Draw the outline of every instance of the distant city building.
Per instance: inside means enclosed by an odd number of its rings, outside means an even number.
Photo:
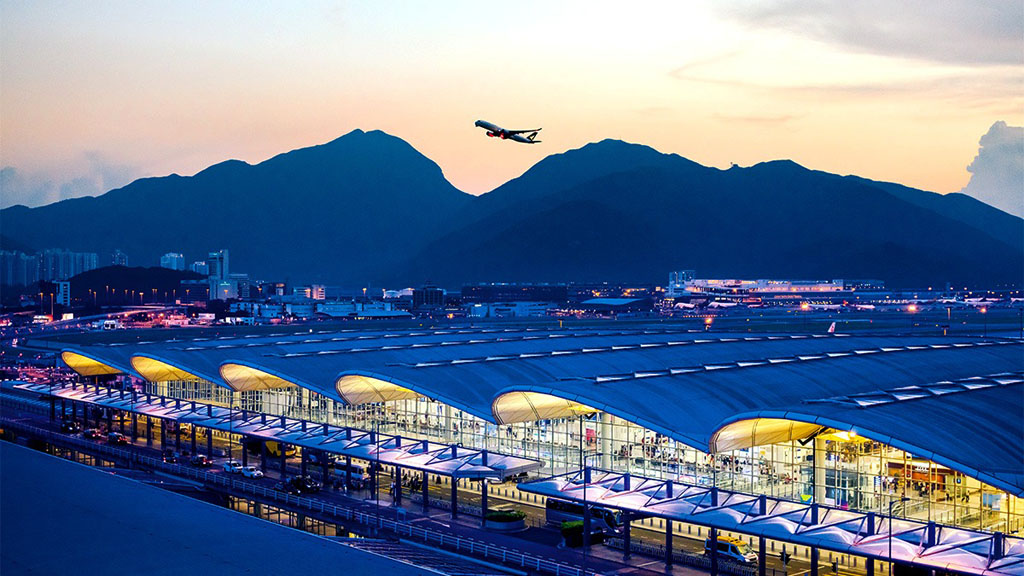
[[[176,293],[177,299],[183,304],[189,304],[199,302],[205,302],[209,300],[209,296],[210,284],[204,279],[202,280],[182,280]]]
[[[250,297],[251,291],[251,283],[248,274],[242,273],[227,274],[227,281],[233,283],[235,288],[236,297],[246,299]]]
[[[184,270],[185,259],[182,253],[170,253],[170,252],[163,255],[160,259],[160,267],[168,269],[181,271]]]
[[[558,309],[559,304],[552,302],[513,301],[513,302],[468,303],[463,306],[470,318],[507,318],[540,317],[547,316],[549,310]]]
[[[229,252],[226,248],[219,251],[209,253],[207,261],[208,267],[208,273],[210,277],[219,279],[226,278],[229,273]]]
[[[219,251],[209,253],[207,258],[208,270],[209,294],[210,300],[224,300],[232,298],[237,298],[237,284],[233,284],[228,281],[229,267],[229,256],[227,248]]]
[[[11,286],[27,286],[35,284],[39,281],[39,261],[38,257],[15,251],[0,251],[0,285]]]
[[[125,253],[119,249],[117,249],[112,253],[111,260],[111,265],[116,266],[127,266],[127,257]]]
[[[74,276],[98,267],[98,258],[96,253],[81,253],[60,249],[49,249],[39,253],[39,280],[48,281],[66,280]]]
[[[482,283],[480,284],[464,285],[461,290],[461,295],[464,302],[487,302],[502,303],[523,301],[528,302],[565,302],[568,298],[568,287],[564,284],[529,284],[507,283]]]
[[[880,280],[844,280],[840,279],[824,280],[756,279],[752,280],[736,279],[706,279],[696,278],[692,269],[670,273],[668,288],[665,295],[670,298],[697,298],[709,300],[717,299],[751,303],[771,304],[776,303],[790,303],[795,300],[831,302],[855,298],[862,293],[877,292],[884,290],[884,282]]]
[[[443,309],[445,302],[445,290],[428,283],[423,286],[412,291],[412,310],[419,312],[424,312],[432,310]]]
[[[665,295],[669,297],[679,296],[685,294],[687,290],[687,283],[692,281],[695,277],[695,270],[682,270],[680,271],[674,271],[669,273],[669,280]]]
[[[190,266],[190,270],[195,273],[205,276],[209,276],[209,267],[207,261],[194,261]]]
[[[324,285],[315,284],[310,287],[310,297],[315,300],[325,300],[326,296],[326,289]]]
[[[59,281],[55,283],[56,292],[55,290],[55,303],[66,307],[70,307],[71,303],[71,287],[69,281]]]

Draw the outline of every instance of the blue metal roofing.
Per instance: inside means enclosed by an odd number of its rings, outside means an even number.
[[[338,332],[94,346],[73,346],[68,349],[114,365],[125,365],[133,354],[143,354],[218,382],[217,368],[229,362],[250,366],[340,400],[334,385],[341,375],[358,374],[395,383],[492,421],[492,404],[503,392],[533,391],[568,399],[611,413],[705,450],[715,430],[738,419],[772,415],[868,431],[879,439],[949,465],[1017,493],[1024,493],[1024,411],[1021,406],[1024,390],[1018,385],[923,397],[886,407],[873,405],[872,392],[1024,370],[1024,347],[1020,341],[958,337],[884,335],[788,335],[710,334],[671,328],[599,328],[567,329],[488,329]]]

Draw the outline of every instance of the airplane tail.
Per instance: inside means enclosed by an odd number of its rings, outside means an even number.
[[[535,131],[528,135],[527,137],[531,142],[535,142],[535,140],[536,136],[537,138],[538,132]],[[536,142],[540,142],[538,141],[536,141]]]
[[[836,326],[836,322],[832,322],[829,328],[828,329],[828,333],[830,334],[834,334],[835,332]]]

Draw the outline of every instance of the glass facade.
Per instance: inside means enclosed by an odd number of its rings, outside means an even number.
[[[541,460],[545,466],[538,474],[548,476],[580,469],[582,464],[654,478],[672,478],[684,482],[808,502],[812,501],[850,509],[888,514],[891,506],[895,515],[959,526],[1012,533],[1024,528],[1024,508],[1020,499],[936,463],[844,431],[824,430],[811,439],[785,441],[712,455],[604,412],[574,417],[497,425],[440,402],[421,398],[349,406],[308,390],[296,387],[234,392],[204,379],[146,383],[147,392],[242,409],[496,451]]]

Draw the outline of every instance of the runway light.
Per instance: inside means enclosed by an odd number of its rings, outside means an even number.
[[[800,308],[800,309],[805,311],[810,309],[810,305],[807,302],[801,303]]]
[[[713,320],[713,318],[711,317],[707,317],[704,319],[704,323],[708,325],[712,324]]]
[[[912,313],[917,312],[918,308],[916,304],[910,304],[907,309],[908,311]]]

